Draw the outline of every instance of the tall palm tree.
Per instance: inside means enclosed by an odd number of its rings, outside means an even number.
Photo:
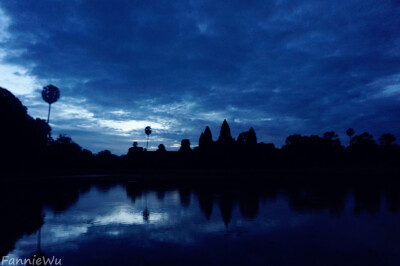
[[[152,132],[151,128],[152,127],[148,126],[145,128],[145,132],[147,136],[147,144],[146,149],[148,149],[148,143],[149,137]]]
[[[348,135],[350,140],[349,141],[349,146],[351,144],[351,140],[353,135],[354,135],[354,130],[351,128],[350,128],[346,130],[346,134]]]
[[[58,88],[53,85],[49,84],[51,85],[44,86],[42,92],[42,96],[43,100],[49,104],[48,115],[47,123],[49,123],[50,114],[51,110],[51,104],[56,102],[59,98],[60,96],[60,92]]]

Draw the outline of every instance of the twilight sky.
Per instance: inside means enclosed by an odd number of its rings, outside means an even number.
[[[19,97],[32,117],[47,118],[47,107],[40,95],[42,87],[51,83],[61,89],[61,99],[52,106],[51,124],[54,135],[66,134],[83,147],[97,152],[106,148],[117,154],[125,154],[134,141],[138,141],[141,146],[145,145],[144,127],[150,125],[153,129],[149,146],[153,149],[163,142],[169,150],[177,149],[182,138],[189,138],[193,146],[197,144],[200,133],[209,124],[215,141],[224,118],[228,120],[234,137],[253,126],[259,140],[281,146],[288,135],[298,133],[309,135],[335,130],[346,144],[345,130],[352,126],[358,134],[368,130],[376,139],[383,133],[390,132],[400,139],[400,0],[360,0],[310,1],[291,0],[249,1],[90,1],[1,0],[0,5],[0,86],[6,88]]]

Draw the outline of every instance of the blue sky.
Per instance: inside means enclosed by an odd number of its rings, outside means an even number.
[[[195,146],[201,133],[208,124],[216,140],[223,118],[228,120],[234,137],[253,126],[260,141],[282,145],[288,135],[298,133],[308,135],[333,130],[346,142],[345,130],[351,126],[358,134],[368,130],[376,139],[383,133],[390,132],[400,139],[400,2],[392,0],[283,1],[84,1],[16,1],[0,1],[0,86],[6,88],[19,97],[33,117],[47,118],[47,107],[39,95],[42,87],[51,83],[61,89],[61,99],[52,106],[51,123],[54,135],[67,134],[82,146],[96,152],[107,148],[117,154],[125,154],[134,140],[145,146],[144,127],[150,125],[153,129],[149,146],[153,149],[163,142],[169,150],[177,149],[182,138],[189,138]]]

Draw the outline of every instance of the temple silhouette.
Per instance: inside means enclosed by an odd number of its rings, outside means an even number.
[[[22,175],[47,175],[113,172],[158,171],[166,172],[181,169],[194,172],[206,170],[227,172],[240,170],[247,171],[262,171],[266,170],[285,171],[292,169],[370,169],[389,171],[397,171],[400,164],[400,148],[395,142],[395,137],[389,133],[381,135],[377,144],[371,135],[366,132],[356,135],[353,129],[349,129],[345,132],[349,138],[349,145],[343,146],[336,132],[326,132],[321,136],[314,135],[306,136],[295,134],[287,137],[285,144],[282,148],[277,148],[271,143],[258,142],[255,130],[251,128],[247,131],[240,133],[235,139],[232,135],[227,119],[222,122],[218,138],[214,140],[210,129],[207,125],[204,131],[200,134],[197,147],[192,148],[190,139],[182,139],[179,151],[168,151],[164,145],[160,143],[156,151],[149,151],[141,146],[135,141],[131,147],[127,147],[127,153],[121,156],[114,155],[108,149],[95,154],[88,150],[81,147],[66,135],[61,135],[54,139],[51,135],[51,127],[42,119],[35,119],[27,114],[27,108],[8,90],[0,88],[0,122],[2,126],[0,133],[0,159],[1,163],[0,172],[3,176]]]

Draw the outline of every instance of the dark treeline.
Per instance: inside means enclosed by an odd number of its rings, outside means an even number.
[[[1,170],[8,173],[40,173],[57,169],[71,170],[96,169],[224,169],[271,169],[326,168],[357,168],[373,167],[391,169],[400,166],[400,147],[395,143],[395,137],[390,134],[384,134],[378,140],[378,144],[368,132],[354,135],[353,129],[348,129],[346,133],[349,138],[349,145],[344,146],[335,132],[327,132],[320,136],[314,135],[310,136],[292,135],[287,137],[285,145],[279,149],[270,143],[258,142],[256,134],[253,128],[239,134],[237,138],[232,137],[227,120],[223,121],[218,138],[214,141],[209,126],[200,134],[198,147],[191,148],[190,140],[186,139],[182,140],[179,151],[167,151],[163,144],[159,145],[157,151],[148,151],[134,142],[125,155],[117,156],[106,150],[94,154],[90,151],[82,148],[69,137],[62,134],[55,139],[51,137],[51,128],[44,120],[34,119],[27,114],[27,110],[15,96],[7,90],[0,88],[0,121],[1,125],[0,140],[1,148],[0,152]]]

